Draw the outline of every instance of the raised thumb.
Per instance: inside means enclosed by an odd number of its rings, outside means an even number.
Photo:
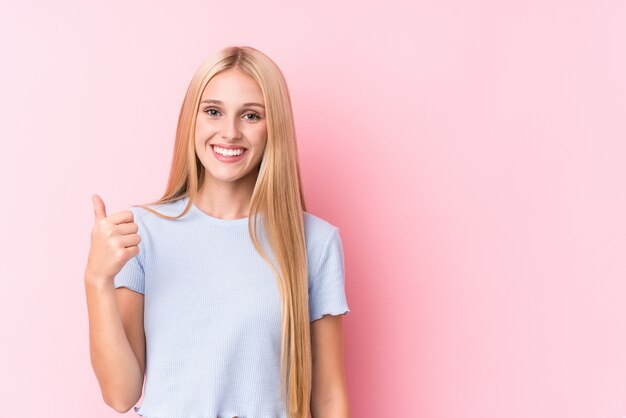
[[[95,219],[98,220],[106,217],[106,212],[105,205],[103,201],[100,197],[100,196],[96,194],[92,196],[92,200],[94,204],[94,209]]]

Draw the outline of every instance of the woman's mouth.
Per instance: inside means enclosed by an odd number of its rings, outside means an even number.
[[[212,150],[215,157],[219,160],[223,162],[235,162],[240,161],[243,157],[247,150],[247,149],[242,147],[236,148],[226,148],[220,147],[216,145],[211,145]]]

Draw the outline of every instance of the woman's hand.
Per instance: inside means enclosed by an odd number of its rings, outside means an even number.
[[[128,261],[140,252],[138,245],[141,239],[138,233],[138,226],[134,222],[133,211],[127,210],[115,213],[107,216],[104,203],[98,194],[92,196],[94,206],[95,222],[91,234],[91,246],[85,271],[85,280],[105,281],[113,279]]]

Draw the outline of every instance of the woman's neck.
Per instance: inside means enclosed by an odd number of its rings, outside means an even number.
[[[245,179],[241,179],[233,182],[221,181],[209,176],[205,176],[203,184],[199,189],[194,204],[199,208],[213,217],[225,219],[237,219],[249,216],[251,199],[254,188],[256,182],[256,178],[251,176]]]

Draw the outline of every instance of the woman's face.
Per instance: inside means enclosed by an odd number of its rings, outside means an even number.
[[[236,68],[231,68],[215,75],[206,86],[202,95],[196,121],[195,142],[196,153],[205,168],[205,180],[210,177],[217,181],[234,182],[252,177],[256,179],[267,139],[265,104],[261,89],[253,79]]]

